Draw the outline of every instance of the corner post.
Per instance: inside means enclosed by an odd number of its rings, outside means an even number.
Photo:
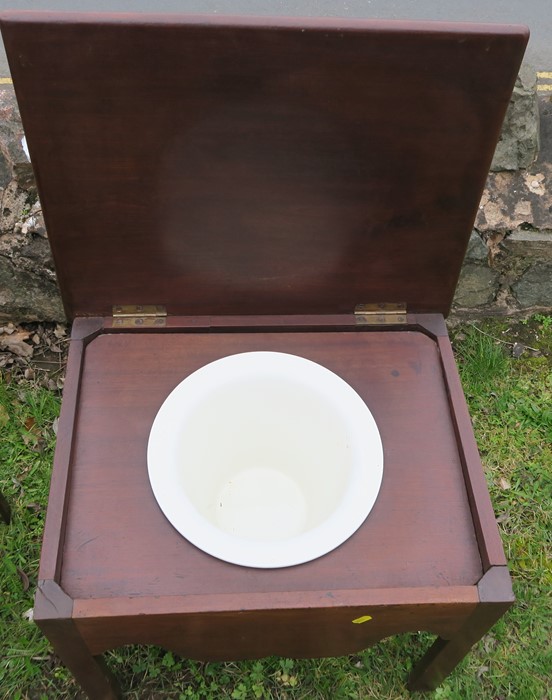
[[[51,644],[56,654],[73,675],[90,700],[118,700],[121,696],[118,683],[107,667],[102,656],[92,656],[72,617],[73,602],[52,579],[39,582],[35,600],[35,621]]]
[[[477,585],[480,601],[471,615],[459,631],[450,639],[438,638],[415,667],[408,681],[408,689],[412,691],[432,691],[447,677],[466,655],[472,646],[482,638],[514,602],[510,576],[506,566],[494,566],[487,571]]]

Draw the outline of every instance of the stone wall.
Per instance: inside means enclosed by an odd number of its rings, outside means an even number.
[[[492,167],[497,171],[489,174],[468,248],[454,302],[453,313],[458,316],[527,315],[534,312],[550,312],[552,308],[552,103],[549,97],[537,98],[534,79],[530,80],[525,69],[518,80]]]
[[[11,319],[17,321],[29,321],[64,320],[63,308],[59,294],[47,235],[38,199],[31,165],[22,147],[21,141],[23,135],[13,89],[7,85],[0,85],[0,326],[3,319]]]
[[[493,163],[493,171],[489,176],[467,252],[453,307],[453,314],[458,317],[484,315],[526,315],[535,311],[550,311],[552,307],[552,134],[552,104],[541,99],[540,112],[535,89],[535,72],[525,68],[520,74]],[[19,321],[63,321],[64,317],[46,231],[29,161],[22,147],[23,135],[12,86],[0,84],[0,319]],[[539,123],[542,144],[539,152]]]
[[[529,64],[524,64],[521,69],[516,81],[510,105],[502,127],[502,132],[496,147],[490,170],[493,172],[518,170],[530,167],[537,158],[539,150],[540,131],[539,108],[537,93],[537,77],[536,72]]]

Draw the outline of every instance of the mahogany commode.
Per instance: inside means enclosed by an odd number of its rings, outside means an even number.
[[[10,13],[2,15],[2,29],[67,313],[73,327],[35,607],[35,619],[90,698],[115,698],[119,690],[102,661],[101,652],[128,643],[154,643],[192,658],[218,661],[269,655],[326,656],[352,653],[396,632],[428,630],[439,637],[411,674],[411,688],[433,689],[513,602],[511,583],[443,317],[448,313],[488,167],[528,36],[521,27],[339,20]],[[301,566],[268,570],[235,566],[209,556],[179,536],[160,511],[147,480],[146,447],[151,424],[165,397],[184,377],[214,359],[256,349],[306,356],[340,375],[364,398],[378,424],[384,448],[384,478],[377,502],[361,529],[335,551]],[[154,305],[125,316],[126,305]]]

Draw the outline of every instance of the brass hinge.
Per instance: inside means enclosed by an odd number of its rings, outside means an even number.
[[[161,305],[113,305],[113,326],[120,327],[164,327],[166,324],[166,308]]]
[[[383,325],[404,324],[407,322],[406,309],[406,304],[392,303],[372,303],[370,304],[358,304],[354,311],[356,323],[360,325]]]

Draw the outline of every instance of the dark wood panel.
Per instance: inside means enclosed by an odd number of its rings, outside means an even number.
[[[449,585],[440,587],[416,587],[349,589],[334,590],[330,592],[323,590],[274,591],[268,596],[262,592],[242,594],[243,593],[202,594],[156,597],[93,598],[75,599],[72,610],[73,617],[80,620],[119,619],[145,615],[163,620],[168,615],[178,616],[203,612],[210,614],[236,611],[285,610],[325,610],[329,608],[362,608],[366,614],[373,608],[411,605],[414,609],[423,606],[435,606],[442,610],[449,606],[477,604],[480,599],[476,585],[465,586]]]
[[[43,620],[37,622],[40,628],[55,648],[57,654],[65,665],[70,668],[75,678],[90,700],[119,700],[121,696],[118,683],[109,670],[103,658],[91,656],[87,646],[70,617],[65,619]]]
[[[485,574],[478,584],[478,591],[481,602],[467,619],[458,633],[451,638],[438,638],[422,659],[418,663],[411,674],[408,685],[409,689],[413,691],[425,691],[435,689],[467,653],[474,644],[481,639],[514,602],[511,579],[506,566],[493,566]]]
[[[17,13],[3,16],[2,28],[68,315],[109,313],[113,303],[163,303],[171,314],[233,314],[348,313],[360,302],[405,301],[412,311],[448,312],[480,194],[527,38],[526,29],[516,27],[305,19],[286,20],[131,16],[89,16]]]
[[[200,660],[233,660],[278,655],[304,658],[309,657],[337,656],[357,652],[390,635],[423,629],[448,637],[453,636],[477,607],[475,603],[380,606],[349,608],[263,610],[246,612],[236,611],[224,613],[153,616],[146,615],[118,618],[77,619],[76,623],[91,652],[95,654],[130,642],[154,644],[169,648],[185,657]],[[370,619],[362,624],[352,621],[369,614]]]
[[[81,373],[84,359],[83,342],[72,336],[66,371],[62,405],[60,415],[59,427],[56,440],[56,448],[49,494],[48,507],[45,524],[39,572],[39,579],[59,579],[66,522],[66,514],[68,505],[71,465],[75,435],[76,416],[78,408]]]
[[[347,333],[204,333],[108,334],[97,337],[86,348],[76,426],[61,585],[72,598],[197,595],[293,591],[472,585],[481,577],[482,567],[436,343],[421,332],[375,332]],[[329,555],[302,566],[267,571],[250,569],[223,563],[193,547],[171,527],[154,500],[147,475],[146,446],[151,423],[164,398],[186,375],[210,361],[232,353],[264,349],[291,352],[319,362],[344,378],[364,397],[379,426],[384,446],[385,468],[382,489],[373,511],[355,536]]]
[[[471,421],[459,376],[456,367],[453,352],[448,338],[441,337],[437,340],[443,365],[446,369],[447,384],[451,399],[451,412],[458,442],[472,514],[477,533],[484,571],[494,566],[506,566],[506,560],[491,501],[473,430]]]

